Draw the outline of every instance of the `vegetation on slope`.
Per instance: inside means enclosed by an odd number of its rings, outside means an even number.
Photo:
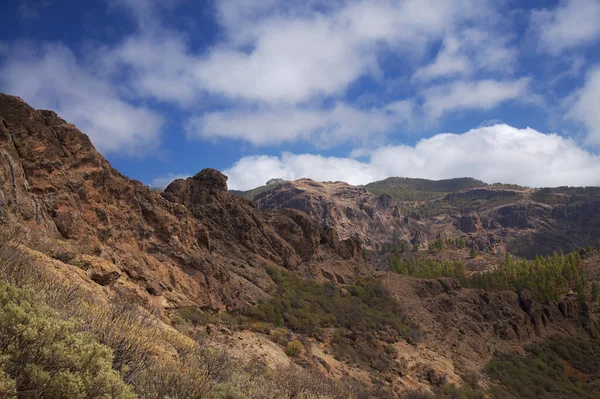
[[[524,356],[518,353],[504,354],[498,354],[486,367],[484,371],[498,384],[493,390],[492,394],[494,398],[536,398],[545,399],[596,398],[600,397],[600,387],[598,383],[600,376],[600,341],[573,337],[554,337],[543,342],[530,346]]]
[[[284,180],[280,179],[270,179],[265,185],[257,187],[253,189],[244,191],[238,190],[229,190],[230,193],[241,196],[253,201],[258,195],[276,188]]]
[[[442,197],[449,193],[469,188],[483,187],[487,183],[471,178],[460,178],[441,180],[435,180],[395,177],[391,177],[384,180],[366,184],[365,188],[369,191],[377,195],[386,194],[399,201],[421,201],[430,200]]]
[[[482,289],[488,291],[513,290],[528,289],[536,299],[542,301],[557,300],[571,288],[575,288],[581,300],[585,300],[584,292],[587,281],[584,273],[580,266],[581,258],[579,251],[574,251],[568,254],[558,253],[544,257],[537,256],[534,260],[514,260],[507,254],[502,262],[492,271],[480,273],[473,273],[467,278],[464,263],[459,260],[439,260],[428,257],[416,258],[405,260],[398,255],[391,260],[391,268],[394,272],[419,278],[428,278],[449,277],[457,279],[463,287]]]
[[[131,301],[118,295],[108,301],[88,295],[88,291],[65,281],[52,271],[35,263],[22,249],[12,230],[3,225],[0,229],[0,398],[89,398],[116,399],[125,398],[172,399],[224,399],[351,398],[351,394],[338,384],[312,372],[293,367],[272,371],[257,359],[249,364],[232,361],[227,354],[215,350],[180,334]]]
[[[18,394],[18,398],[117,398],[128,399],[136,397],[117,371],[112,368],[113,360],[113,353],[107,346],[100,344],[91,336],[78,331],[76,326],[73,322],[62,320],[57,312],[36,300],[34,291],[30,289],[20,289],[11,284],[1,282],[0,288],[0,361],[5,377],[14,381],[12,392],[8,391],[7,398]]]
[[[551,205],[575,203],[584,200],[589,200],[590,197],[595,198],[600,197],[600,187],[556,187],[554,188],[541,188],[534,191],[532,197],[535,201]]]
[[[361,279],[341,290],[332,283],[323,285],[311,280],[301,278],[290,272],[277,268],[269,268],[268,272],[277,285],[277,290],[270,301],[262,303],[248,310],[248,316],[279,326],[284,326],[294,331],[310,334],[327,327],[340,327],[362,332],[385,330],[399,337],[415,337],[417,333],[416,328],[409,323],[402,314],[397,303],[378,281]]]

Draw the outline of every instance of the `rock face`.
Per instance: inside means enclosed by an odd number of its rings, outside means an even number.
[[[300,212],[291,210],[276,212],[256,210],[251,202],[232,195],[227,191],[226,176],[213,169],[203,170],[191,179],[174,181],[162,195],[119,173],[94,149],[88,137],[50,111],[36,111],[17,97],[0,94],[0,218],[27,226],[30,232],[47,238],[65,240],[86,250],[93,259],[80,259],[81,266],[89,268],[90,279],[101,285],[112,285],[117,289],[141,287],[136,294],[145,301],[166,307],[196,305],[203,308],[238,308],[266,296],[272,283],[262,265],[280,265],[317,278],[327,278],[322,274],[352,276],[361,262],[359,244],[352,240],[339,239],[337,232]],[[329,264],[320,267],[325,259]]]
[[[530,293],[525,289],[517,293],[508,291],[498,292],[487,292],[480,290],[462,289],[456,281],[446,278],[423,280],[403,277],[393,273],[386,273],[384,280],[386,286],[403,306],[404,311],[414,323],[420,326],[422,336],[421,341],[423,345],[433,350],[441,356],[446,356],[459,360],[454,364],[462,364],[465,369],[479,369],[490,359],[495,351],[509,352],[542,338],[560,334],[575,336],[597,336],[600,326],[598,318],[590,312],[588,303],[579,303],[575,297],[566,297],[558,303],[554,302],[543,304],[533,300]]]
[[[343,238],[353,238],[367,247],[392,239],[393,233],[400,237],[406,224],[391,197],[385,194],[377,196],[369,192],[364,188],[352,186],[343,182],[318,183],[308,179],[302,179],[290,182],[281,182],[275,189],[261,193],[253,199],[260,209],[272,210],[288,208],[297,209],[308,215],[320,219],[325,225],[336,229]]]
[[[600,237],[600,188],[572,189],[564,188],[537,190],[522,188],[468,188],[432,199],[417,201],[398,200],[385,193],[377,195],[362,188],[339,182],[328,182],[318,183],[308,179],[301,179],[295,181],[283,182],[257,195],[254,200],[260,209],[293,208],[320,219],[327,225],[337,229],[343,235],[356,237],[366,248],[374,249],[387,244],[412,243],[426,249],[427,244],[441,237],[455,238],[463,237],[469,246],[476,245],[482,250],[486,248],[507,250],[518,256],[533,257],[537,254],[544,255],[559,249],[567,251],[598,241]],[[386,188],[380,185],[377,192]]]

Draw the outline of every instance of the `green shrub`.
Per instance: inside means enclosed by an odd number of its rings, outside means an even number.
[[[287,344],[285,351],[286,355],[293,357],[295,357],[301,355],[304,350],[304,346],[301,342],[297,340],[293,340]]]
[[[112,368],[112,354],[109,348],[96,342],[88,335],[77,332],[74,323],[62,320],[55,311],[36,301],[33,291],[18,288],[5,283],[0,283],[0,357],[4,359],[6,374],[14,380],[18,398],[132,398],[137,397]]]
[[[0,367],[0,398],[12,399],[16,399],[16,388],[15,381],[11,378],[4,372],[3,367]]]

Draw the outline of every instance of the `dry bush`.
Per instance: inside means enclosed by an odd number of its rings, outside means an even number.
[[[141,371],[140,370],[130,382],[140,397],[150,399],[176,398],[189,399],[202,399],[211,391],[213,383],[200,358],[192,356],[168,361],[158,360]]]
[[[304,346],[301,342],[297,340],[292,340],[294,341],[289,342],[286,347],[285,350],[286,355],[293,357],[300,356],[304,351]]]
[[[284,328],[275,328],[277,329],[273,329],[269,332],[269,336],[272,341],[280,345],[285,346],[288,344],[290,337],[290,331]]]
[[[80,321],[81,328],[90,333],[100,342],[110,347],[114,354],[113,368],[124,372],[127,380],[149,366],[155,356],[160,354],[162,332],[155,317],[133,305],[122,296],[117,295],[108,305],[90,300],[80,300],[77,306],[72,309],[72,316]]]
[[[244,368],[237,368],[226,382],[215,387],[212,398],[218,399],[227,398],[268,399],[316,398],[347,399],[353,397],[351,393],[340,384],[317,373],[294,366],[290,366],[282,369],[271,370],[261,361],[257,359],[246,364]]]
[[[22,245],[24,241],[24,232],[20,227],[3,222],[0,226],[0,277],[4,280],[19,287],[40,280],[40,272],[34,267],[32,258],[23,250]]]

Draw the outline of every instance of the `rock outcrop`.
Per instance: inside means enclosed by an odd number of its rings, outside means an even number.
[[[136,293],[142,300],[160,307],[171,307],[195,305],[202,308],[239,308],[265,297],[273,284],[263,266],[269,264],[283,266],[318,278],[338,274],[348,277],[360,269],[359,244],[352,240],[339,239],[337,231],[298,211],[288,210],[277,212],[256,210],[251,202],[232,195],[227,191],[226,176],[213,169],[203,170],[191,179],[174,181],[163,194],[151,190],[138,181],[129,179],[114,169],[95,149],[87,136],[51,111],[36,111],[17,97],[0,94],[0,218],[28,227],[30,234],[49,240],[63,240],[88,253],[89,257],[78,259],[79,267],[88,268],[91,281],[119,290],[134,286],[142,288]],[[323,273],[319,263],[328,260]]]

